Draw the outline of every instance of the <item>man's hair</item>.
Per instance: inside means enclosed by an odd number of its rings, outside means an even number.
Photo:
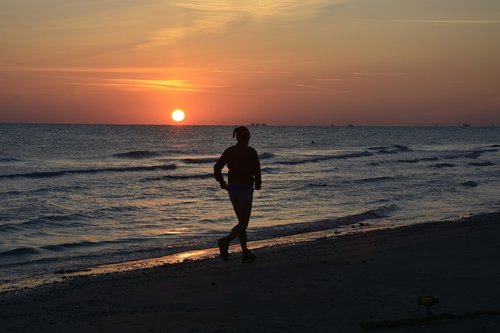
[[[249,139],[250,137],[250,132],[247,127],[244,126],[240,126],[240,127],[235,128],[233,132],[233,138],[235,138],[239,141],[244,141]]]

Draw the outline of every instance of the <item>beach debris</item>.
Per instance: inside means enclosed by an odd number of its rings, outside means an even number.
[[[500,311],[496,310],[492,311],[481,311],[471,312],[460,314],[450,314],[434,315],[430,317],[416,318],[409,318],[398,320],[393,320],[374,322],[370,322],[362,323],[361,326],[362,328],[367,330],[372,329],[378,329],[398,327],[411,326],[415,326],[435,324],[440,321],[451,320],[469,319],[477,317],[488,316],[500,316]]]
[[[433,296],[419,296],[418,299],[418,305],[422,305],[427,307],[427,313],[428,317],[431,317],[432,316],[431,307],[432,306],[439,303],[440,302],[439,299]]]
[[[375,322],[366,322],[361,324],[362,328],[367,330],[409,326],[418,326],[422,325],[435,324],[440,321],[449,320],[469,319],[471,318],[483,316],[500,316],[500,311],[497,310],[469,312],[460,314],[447,314],[433,315],[430,309],[431,306],[438,304],[440,300],[433,296],[418,296],[418,304],[427,307],[427,316],[419,318],[408,318],[396,320],[387,320]]]

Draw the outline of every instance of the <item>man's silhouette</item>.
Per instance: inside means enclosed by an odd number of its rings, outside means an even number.
[[[227,190],[236,215],[238,219],[238,223],[231,231],[229,235],[218,240],[218,245],[220,252],[220,257],[224,260],[228,260],[228,251],[230,242],[238,236],[241,246],[243,255],[242,262],[249,262],[255,260],[256,256],[247,248],[247,235],[246,231],[249,221],[251,213],[253,197],[254,185],[256,190],[261,190],[261,174],[259,157],[255,149],[248,146],[250,135],[248,128],[242,126],[237,128],[233,131],[233,135],[237,140],[237,144],[226,149],[222,155],[214,166],[214,174],[215,178],[219,183],[221,188]],[[228,177],[228,185],[225,181],[221,172],[226,164],[229,170]]]

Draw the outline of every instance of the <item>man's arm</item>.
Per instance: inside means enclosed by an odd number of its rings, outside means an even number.
[[[255,183],[255,189],[260,191],[262,182],[261,177],[261,172],[259,156],[258,155],[256,151],[255,153],[255,169],[254,173]]]
[[[221,188],[227,190],[227,184],[224,179],[222,174],[222,170],[227,163],[227,155],[226,150],[219,159],[214,166],[214,175],[215,179],[219,182]]]

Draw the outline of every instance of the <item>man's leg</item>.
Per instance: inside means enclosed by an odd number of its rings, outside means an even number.
[[[238,215],[239,224],[241,227],[240,233],[238,235],[242,251],[244,252],[248,252],[247,241],[247,234],[246,230],[248,226],[251,214],[252,205],[252,201],[247,199],[248,200],[241,201],[239,207],[239,217]]]
[[[247,243],[247,235],[246,230],[248,226],[252,207],[253,191],[240,191],[235,195],[231,195],[231,201],[235,212],[238,219],[238,223],[232,230],[230,234],[227,238],[229,242],[238,237],[239,237],[241,247],[243,252],[248,252]]]
[[[245,254],[250,255],[247,245],[247,235],[246,230],[248,226],[251,213],[253,197],[253,190],[230,190],[229,193],[232,204],[238,220],[238,224],[231,230],[230,234],[226,237],[219,239],[218,244],[222,259],[227,260],[228,258],[229,243],[237,237],[239,237],[240,243],[244,256]]]

